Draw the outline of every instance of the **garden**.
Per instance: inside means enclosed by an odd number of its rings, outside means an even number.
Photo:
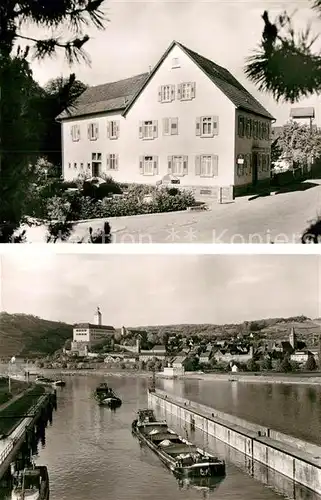
[[[75,182],[65,182],[54,177],[44,179],[35,186],[29,197],[27,211],[29,217],[47,221],[66,221],[75,222],[86,219],[105,218],[186,210],[189,207],[195,205],[195,200],[191,192],[182,191],[175,187],[161,187],[150,185],[128,184],[122,184],[115,182],[111,177],[107,177],[102,180],[93,179],[87,180],[81,178]]]

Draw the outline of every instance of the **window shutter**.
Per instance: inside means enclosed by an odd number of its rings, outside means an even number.
[[[144,158],[145,157],[141,156],[139,158],[139,170],[140,174],[143,174],[144,170],[143,166],[144,162]]]
[[[107,125],[107,138],[110,138],[110,123],[108,120]]]
[[[195,92],[196,84],[197,83],[193,82],[191,84],[191,97],[192,99],[195,98]]]
[[[139,138],[142,139],[143,137],[143,123],[141,120],[139,123]]]
[[[95,135],[95,139],[98,139],[99,135],[99,128],[98,124],[96,124],[94,125]]]
[[[172,118],[170,122],[171,128],[171,135],[178,135],[178,118]]]
[[[158,175],[158,158],[159,157],[155,156],[153,158],[153,167],[154,175]]]
[[[119,162],[119,156],[117,153],[115,156],[115,170],[118,170]]]
[[[91,128],[91,124],[88,124],[87,129],[87,134],[89,141],[91,138],[91,132],[90,134]]]
[[[70,129],[70,134],[73,141],[73,126],[71,126]]]
[[[238,136],[242,138],[243,118],[242,116],[238,116]]]
[[[153,138],[157,138],[158,134],[158,121],[156,120],[154,121],[153,122]]]
[[[271,155],[267,154],[267,171],[270,171],[270,156]]]
[[[175,100],[175,85],[171,85],[171,101]]]
[[[110,168],[110,156],[111,155],[107,154],[106,161],[106,167],[108,171]]]
[[[198,155],[196,156],[195,157],[195,175],[200,176],[201,174],[201,157],[202,156]]]
[[[77,129],[77,139],[79,142],[80,138],[80,127],[78,124]]]
[[[250,152],[249,157],[248,170],[248,174],[252,174],[252,164],[253,158],[251,153]]]
[[[184,156],[183,157],[183,175],[187,175],[188,173],[188,156],[186,155]]]
[[[180,100],[181,100],[181,91],[182,89],[181,84],[178,84],[177,89],[177,99]]]
[[[212,168],[213,176],[218,176],[218,155],[212,155]]]
[[[163,135],[167,136],[168,135],[170,134],[170,122],[169,118],[163,118]]]
[[[218,135],[219,131],[219,118],[218,116],[214,116],[212,117],[213,121],[213,135]]]
[[[199,117],[197,118],[196,119],[196,136],[200,136],[201,134],[201,118]]]
[[[161,85],[158,89],[158,101],[161,102],[162,102],[162,87]]]
[[[173,158],[172,156],[168,156],[168,174],[171,174],[172,172],[172,164]]]
[[[120,124],[120,122],[118,121],[116,121],[116,138],[119,138]]]

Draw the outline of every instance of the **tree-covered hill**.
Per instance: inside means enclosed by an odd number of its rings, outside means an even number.
[[[41,357],[50,354],[63,347],[66,341],[72,338],[72,326],[62,322],[51,321],[45,320],[35,316],[24,314],[9,314],[5,312],[0,312],[0,358],[5,358],[13,356],[30,357]]]

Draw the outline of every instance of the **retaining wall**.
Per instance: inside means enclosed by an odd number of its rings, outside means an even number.
[[[153,408],[159,408],[174,415],[179,418],[236,449],[252,459],[259,462],[316,492],[321,495],[321,447],[314,445],[272,430],[266,427],[260,426],[214,409],[176,396],[170,396],[163,391],[158,390],[148,394],[148,404]]]

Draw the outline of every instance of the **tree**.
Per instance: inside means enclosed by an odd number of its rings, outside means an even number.
[[[264,22],[264,28],[261,41],[255,53],[247,59],[247,64],[245,70],[247,77],[258,86],[259,90],[270,92],[277,101],[284,100],[292,103],[297,101],[321,90],[321,58],[319,54],[311,52],[317,37],[312,35],[310,25],[302,33],[296,33],[293,24],[293,14],[291,17],[285,12],[277,17],[274,23],[270,22],[267,10],[261,15]],[[321,0],[312,0],[312,8],[318,15],[321,11]]]
[[[48,161],[54,165],[61,166],[61,124],[56,121],[56,117],[64,110],[70,110],[73,106],[77,98],[83,93],[87,86],[76,78],[73,72],[68,78],[59,77],[51,80],[44,86],[44,95],[39,99],[38,103],[41,111],[42,121],[45,127],[44,133],[41,138],[40,152],[46,157]]]
[[[194,356],[189,356],[184,360],[183,364],[185,371],[196,371],[198,368],[199,370],[199,361],[198,357]]]
[[[257,362],[252,358],[246,363],[247,370],[253,372],[259,371],[259,366]]]
[[[278,143],[281,150],[290,160],[301,165],[306,163],[308,158],[321,156],[321,133],[319,129],[311,131],[307,125],[301,125],[294,121],[289,121],[283,128]]]
[[[309,354],[305,365],[305,369],[308,371],[315,371],[317,367],[317,365],[314,357],[313,354]]]
[[[277,371],[283,372],[284,373],[291,372],[293,367],[292,366],[291,364],[288,356],[285,356],[282,361],[281,359],[277,366]]]
[[[20,223],[24,211],[26,197],[33,181],[33,171],[32,166],[39,151],[37,126],[41,123],[38,119],[31,121],[30,114],[32,110],[31,97],[36,90],[28,60],[29,53],[33,53],[36,58],[41,59],[54,56],[58,49],[64,49],[67,61],[71,64],[82,61],[88,62],[89,58],[83,48],[90,37],[82,31],[89,23],[100,29],[104,29],[105,16],[101,8],[104,0],[70,0],[50,2],[46,0],[12,1],[0,2],[0,74],[1,108],[0,133],[1,144],[0,159],[1,171],[0,194],[0,243],[12,242],[12,235]],[[27,24],[45,27],[48,32],[55,30],[62,32],[66,26],[71,27],[73,35],[69,38],[53,35],[40,39],[23,35],[22,26]],[[30,43],[23,52],[18,45],[16,53],[12,53],[20,39]]]
[[[261,363],[261,369],[264,370],[268,371],[272,370],[272,361],[270,356],[265,356]]]

